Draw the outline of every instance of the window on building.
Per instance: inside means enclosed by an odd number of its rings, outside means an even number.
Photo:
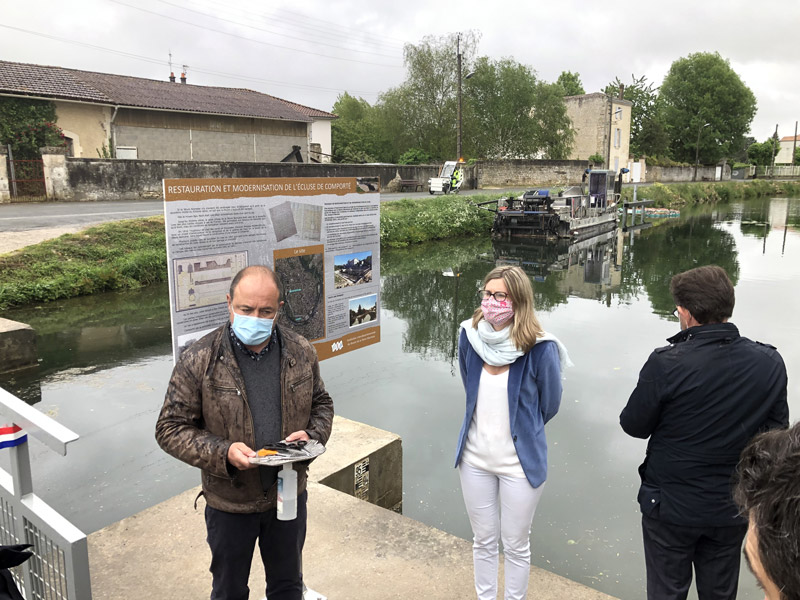
[[[620,127],[615,129],[614,142],[614,147],[616,148],[620,148],[621,146],[621,131]]]
[[[615,114],[615,119],[617,120],[621,120],[622,118],[623,110],[621,107],[617,107],[614,114]]]

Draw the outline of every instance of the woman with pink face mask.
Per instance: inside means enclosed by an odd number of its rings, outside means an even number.
[[[459,363],[466,394],[466,411],[458,442],[456,460],[467,510],[474,535],[473,554],[476,593],[479,600],[496,600],[498,587],[499,541],[505,553],[505,600],[526,599],[530,567],[530,533],[533,516],[542,493],[547,473],[547,449],[544,426],[558,412],[562,390],[562,370],[571,364],[565,347],[552,335],[544,332],[534,312],[534,298],[530,279],[520,267],[501,266],[488,273],[479,292],[481,305],[471,318],[462,323],[459,340]]]

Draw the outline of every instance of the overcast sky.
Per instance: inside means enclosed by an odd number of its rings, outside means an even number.
[[[674,0],[670,2],[590,2],[585,0],[432,2],[428,0],[305,0],[301,2],[234,0],[38,0],[31,2],[5,0],[0,11],[0,59],[162,79],[168,78],[170,50],[176,76],[188,64],[188,80],[192,84],[250,88],[327,111],[343,90],[374,103],[380,93],[401,83],[405,77],[402,56],[403,43],[416,43],[425,36],[476,29],[481,35],[477,54],[495,59],[510,57],[533,68],[545,81],[554,81],[563,70],[578,72],[587,92],[599,91],[617,76],[627,83],[633,73],[659,85],[673,61],[694,52],[719,52],[756,95],[758,110],[750,131],[761,142],[777,130],[781,137],[793,135],[800,112],[800,53],[797,43],[800,26],[800,3],[796,0],[726,0]]]

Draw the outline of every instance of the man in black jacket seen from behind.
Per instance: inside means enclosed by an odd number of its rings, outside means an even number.
[[[649,440],[644,462],[639,468],[641,483],[638,499],[642,513],[642,525],[647,575],[647,596],[649,600],[679,600],[687,597],[694,567],[699,600],[736,599],[742,542],[748,526],[732,499],[732,476],[744,446],[757,432],[788,426],[787,375],[783,360],[775,348],[740,336],[736,326],[728,322],[735,303],[734,287],[723,269],[716,266],[703,266],[674,276],[669,284],[682,331],[668,340],[669,344],[652,352],[640,373],[638,382],[619,418],[621,426],[628,435]]]

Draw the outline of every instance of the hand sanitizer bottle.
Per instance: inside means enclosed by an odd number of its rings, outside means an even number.
[[[278,474],[277,503],[277,516],[278,520],[286,521],[295,519],[297,515],[297,472],[293,470],[291,463],[284,463],[283,468]]]

